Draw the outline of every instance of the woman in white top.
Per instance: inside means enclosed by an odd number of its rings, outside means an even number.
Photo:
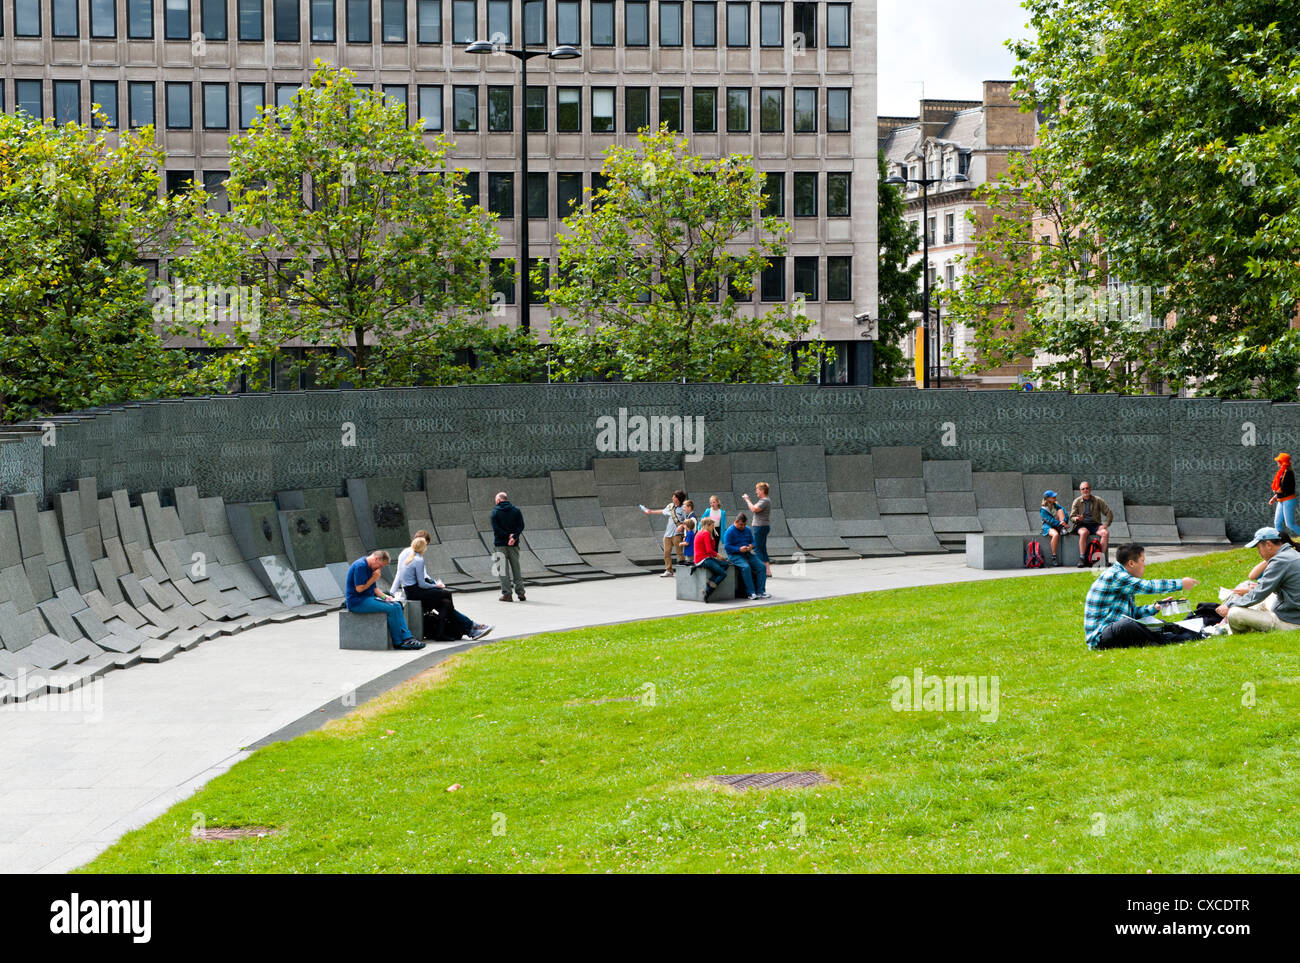
[[[721,532],[725,532],[727,523],[725,510],[721,507],[720,498],[716,495],[711,495],[709,499],[709,507],[700,518],[712,518],[715,522],[717,531]]]
[[[428,543],[426,538],[417,536],[402,554],[403,559],[410,551],[410,557],[404,565],[399,562],[398,582],[405,598],[420,601],[424,615],[424,635],[436,641],[455,641],[466,635],[473,639],[478,639],[486,635],[493,627],[474,622],[455,609],[451,594],[441,581],[431,578],[425,570],[424,552]],[[431,620],[429,614],[431,610],[436,614],[436,619]]]

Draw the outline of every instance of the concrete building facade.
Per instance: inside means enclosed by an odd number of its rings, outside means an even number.
[[[793,225],[786,256],[756,281],[751,311],[802,297],[814,331],[839,348],[839,360],[826,371],[827,381],[863,383],[869,378],[871,322],[877,310],[875,0],[844,2],[695,2],[631,0],[5,0],[0,45],[3,107],[63,122],[91,123],[91,103],[100,103],[115,127],[154,125],[167,154],[165,183],[174,190],[192,177],[217,195],[228,170],[228,139],[248,128],[260,104],[287,104],[318,58],[354,70],[357,82],[406,103],[410,119],[455,141],[454,163],[468,171],[471,192],[484,208],[498,212],[502,257],[513,257],[518,247],[519,67],[514,57],[467,54],[463,47],[477,38],[538,47],[574,44],[583,56],[571,61],[533,60],[524,105],[530,132],[528,208],[530,255],[554,261],[567,203],[593,185],[606,148],[634,140],[637,128],[668,121],[704,156],[749,153],[769,179],[772,207]],[[533,306],[533,325],[544,332],[546,307]],[[519,306],[511,295],[504,320],[518,324]]]

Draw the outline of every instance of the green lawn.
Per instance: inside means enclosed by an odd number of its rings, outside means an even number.
[[[1284,633],[1223,637],[1159,649],[1092,652],[1082,643],[1082,604],[1090,572],[863,594],[819,602],[751,608],[497,642],[465,654],[321,731],[261,750],[149,825],[128,835],[86,868],[98,872],[685,871],[1276,872],[1300,867],[1299,803],[1300,638]],[[924,673],[998,677],[997,721],[982,721],[978,712],[896,711],[891,705],[891,679]],[[1150,567],[1149,577],[1199,577],[1193,599],[1213,599],[1218,585],[1237,583],[1258,556],[1240,549]],[[811,789],[737,793],[704,782],[708,774],[819,769],[835,782]],[[279,831],[262,839],[200,843],[189,838],[196,811],[212,826],[267,825]],[[595,701],[645,693],[643,701]]]

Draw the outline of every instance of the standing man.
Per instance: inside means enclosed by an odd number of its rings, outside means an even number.
[[[1144,547],[1135,543],[1122,545],[1117,551],[1116,562],[1095,580],[1086,597],[1084,622],[1085,640],[1090,649],[1103,649],[1166,644],[1185,640],[1174,634],[1165,635],[1137,621],[1140,617],[1156,614],[1157,604],[1135,606],[1133,599],[1136,594],[1153,594],[1172,591],[1190,591],[1198,582],[1193,578],[1147,580],[1143,578],[1146,564]]]
[[[498,556],[497,563],[501,565],[500,576],[501,592],[500,601],[509,602],[513,601],[511,593],[511,575],[513,579],[514,591],[520,601],[526,601],[521,569],[519,544],[524,528],[524,519],[519,509],[510,503],[505,492],[499,492],[495,497],[495,506],[491,515],[491,523],[494,535],[494,544]]]
[[[1109,526],[1113,523],[1113,513],[1105,501],[1098,497],[1093,496],[1089,482],[1084,481],[1080,485],[1080,495],[1073,501],[1070,511],[1070,519],[1074,524],[1079,537],[1080,559],[1076,567],[1087,568],[1087,548],[1089,539],[1093,534],[1100,538],[1103,561],[1108,561]]]
[[[352,563],[347,573],[345,593],[345,604],[348,611],[362,613],[372,612],[384,614],[387,619],[390,641],[395,649],[423,649],[424,643],[414,638],[406,623],[402,604],[389,595],[377,590],[375,586],[384,567],[390,560],[389,554],[382,550],[376,550]]]

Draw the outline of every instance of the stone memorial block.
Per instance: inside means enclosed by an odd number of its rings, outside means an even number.
[[[683,461],[683,478],[686,490],[694,496],[695,492],[728,493],[732,490],[731,461],[729,456],[725,454],[704,455],[698,462]]]
[[[100,620],[106,620],[115,617],[111,604],[101,591],[97,589],[87,593],[83,596],[89,608]]]
[[[97,644],[106,639],[110,634],[98,616],[88,608],[71,614],[80,629],[82,634],[92,642]]]
[[[163,585],[150,576],[138,578],[139,586],[146,596],[148,602],[161,609],[171,608],[179,599],[170,585]],[[134,606],[138,609],[145,603],[139,603]]]
[[[337,602],[344,597],[344,592],[328,569],[321,567],[313,569],[299,571],[298,575],[302,583],[306,597],[313,602],[325,604]]]
[[[887,537],[846,537],[842,538],[849,549],[865,557],[881,557],[898,556],[903,554],[900,550],[896,549]]]
[[[44,556],[40,555],[25,559],[23,565],[36,602],[40,602],[53,597],[54,591]]]
[[[174,590],[180,594],[181,598],[175,600],[169,611],[180,608],[187,604],[195,604],[209,597],[206,584],[199,582],[194,582],[187,578],[181,578],[171,583]]]
[[[115,537],[120,538],[120,532],[118,527],[115,500],[112,496],[97,500],[97,510],[96,515],[83,519],[83,528],[90,526],[97,517],[101,538]],[[65,529],[65,537],[72,532]]]
[[[505,488],[506,480],[505,476],[493,476],[489,477],[478,477],[468,478],[467,483],[469,504],[476,510],[480,510],[485,507],[490,509],[494,504],[495,495]]]
[[[878,488],[880,479],[887,478],[912,477],[923,478],[922,451],[919,446],[887,446],[871,448],[872,465]]]
[[[49,574],[52,588],[56,594],[60,591],[73,586],[74,582],[69,564],[65,562],[57,562],[49,566]]]
[[[194,534],[206,531],[200,499],[196,485],[175,487],[173,494],[176,502],[176,508],[181,525],[184,534]]]
[[[875,478],[870,454],[826,456],[826,475],[828,492],[873,492]]]
[[[782,507],[786,517],[823,518],[830,516],[830,505],[828,495],[823,482],[788,482],[782,478]]]
[[[1021,535],[1028,534],[1037,529],[1029,526],[1026,520],[1026,513],[1021,509],[1012,509],[1004,508],[992,509],[980,508],[977,512],[977,518],[984,532],[991,534],[1014,534]]]
[[[320,569],[329,561],[341,561],[343,551],[342,538],[335,529],[332,533],[321,532],[316,514],[307,509],[278,511],[278,522],[287,553],[293,567],[298,570]],[[327,559],[326,538],[336,543],[335,557]]]
[[[154,550],[164,569],[169,579],[174,582],[180,579],[187,578],[190,574],[188,566],[189,560],[182,551],[178,551],[179,543],[163,541],[154,546]]]
[[[285,555],[285,547],[279,525],[278,510],[273,502],[258,502],[226,505],[231,532],[245,559],[249,561],[268,555]]]
[[[877,498],[877,503],[880,516],[924,514],[928,509],[925,498]]]
[[[430,505],[431,514],[439,539],[443,538],[443,529],[460,526],[470,526],[477,530],[475,517],[468,502],[459,503],[439,503]]]
[[[1181,540],[1185,544],[1228,544],[1224,520],[1220,518],[1177,517],[1177,527]]]
[[[577,552],[584,557],[595,554],[606,554],[618,552],[620,548],[604,525],[585,527],[568,527],[565,531]],[[592,565],[598,564],[587,559]]]
[[[469,499],[466,469],[461,468],[429,469],[424,472],[424,488],[430,506],[447,503],[466,503]]]
[[[648,570],[636,565],[621,554],[616,552],[598,554],[594,553],[585,555],[586,561],[592,566],[607,574],[615,576],[648,574]]]
[[[119,538],[105,539],[103,543],[105,558],[97,561],[105,561],[110,562],[115,572],[120,576],[132,571],[129,560]],[[143,555],[141,550],[140,556],[142,560]],[[134,547],[138,549],[138,542]]]
[[[91,475],[78,478],[76,485],[76,491],[80,501],[80,524],[84,527],[98,524],[99,501],[97,480]]]
[[[944,491],[928,491],[925,498],[932,521],[937,516],[958,516],[975,519],[978,511],[974,491],[946,490]]]
[[[924,499],[925,495],[924,480],[919,477],[876,477],[876,492],[878,499]]]
[[[112,493],[112,499],[117,529],[123,544],[145,542],[145,533],[136,528],[134,516],[132,512],[128,492],[119,488]]]
[[[550,477],[544,476],[525,478],[507,478],[505,488],[513,504],[517,506],[531,508],[552,506],[553,496]]]
[[[828,494],[831,517],[839,519],[855,519],[878,520],[879,514],[876,496],[873,492],[835,491]]]
[[[56,597],[38,603],[38,607],[55,634],[66,641],[73,642],[83,637],[83,633],[74,620],[71,613],[63,599]]]
[[[825,452],[821,445],[783,445],[776,448],[779,475],[787,490],[791,483],[808,482],[820,483],[825,488],[826,475]]]
[[[527,506],[524,515],[526,530],[553,530],[561,528],[559,520],[553,504],[544,505]]]
[[[104,650],[82,636],[79,628],[76,629],[77,636],[75,640],[70,641],[70,646],[78,662],[92,658],[98,658],[104,654]]]
[[[74,613],[87,607],[84,597],[74,588],[62,590],[56,595],[64,604],[70,613]]]
[[[1055,474],[1023,474],[1022,481],[1026,509],[1036,513],[1042,501],[1044,491],[1049,490],[1055,491],[1058,496],[1058,502],[1068,512],[1070,505],[1068,498],[1073,489],[1073,485],[1069,475],[1057,473]]]
[[[945,551],[936,538],[928,516],[923,514],[913,515],[887,515],[882,513],[882,520],[885,525],[887,537],[895,547],[907,553],[941,553]]]
[[[800,547],[809,550],[819,550],[845,548],[845,543],[841,540],[842,526],[833,519],[828,518],[792,518],[788,520],[790,533]]]
[[[130,572],[118,576],[118,581],[126,600],[133,606],[138,606],[150,601],[136,576]]]
[[[592,470],[596,486],[623,486],[640,484],[640,472],[638,458],[592,458]]]
[[[22,493],[8,496],[18,531],[18,538],[23,558],[43,554],[43,545],[38,518],[37,495],[33,493]]]
[[[200,498],[200,509],[203,521],[203,530],[211,537],[231,534],[227,510],[223,498],[218,496]]]
[[[972,472],[972,481],[977,505],[980,510],[991,509],[1014,509],[1021,514],[1025,511],[1024,490],[1021,474],[1017,472]]]
[[[541,563],[550,567],[556,565],[577,565],[582,563],[580,557],[563,531],[542,531],[526,530],[524,536],[524,544],[537,556]]]
[[[140,493],[141,507],[144,514],[149,535],[152,542],[167,541],[179,538],[183,534],[177,518],[174,526],[170,524],[168,519],[164,518],[158,493],[154,490]]]
[[[641,503],[643,495],[641,488],[637,486],[601,486],[597,488],[597,498],[601,506],[607,508],[616,507],[635,506]],[[649,508],[650,503],[646,503]]]
[[[132,570],[137,576],[148,575],[161,583],[169,580],[170,576],[155,552],[152,548],[142,548],[138,545],[134,546],[124,545],[124,549],[127,553],[129,561],[132,557],[133,549],[139,552],[140,558],[143,563],[143,572],[133,564]]]
[[[553,497],[578,497],[596,495],[594,470],[560,470],[550,472]]]
[[[1136,526],[1176,526],[1174,509],[1170,506],[1136,505],[1126,505],[1126,517],[1131,527]]]
[[[476,539],[481,531],[475,523],[470,525],[446,525],[439,527],[437,532],[439,536],[438,541],[442,543]]]
[[[738,474],[762,476],[775,486],[778,473],[778,463],[775,451],[746,451],[730,453],[731,470],[733,475],[733,487],[740,491],[739,486],[734,477]],[[752,490],[752,485],[748,487]]]
[[[401,479],[393,476],[367,479],[349,479],[347,483],[349,499],[352,503],[359,536],[364,544],[379,547],[391,547],[408,543],[404,495]]]
[[[63,532],[69,532],[82,531],[82,500],[79,492],[74,490],[58,493],[54,498],[55,511]],[[43,541],[48,541],[46,532],[43,528],[42,533]]]
[[[251,561],[250,565],[263,581],[275,599],[287,605],[296,606],[305,604],[306,600],[287,558],[282,555],[267,555]]]
[[[562,528],[567,529],[576,528],[603,527],[606,521],[598,499],[591,497],[581,497],[579,498],[560,498],[555,501],[556,512]]]
[[[148,547],[151,543],[148,533],[142,506],[131,506],[130,511],[133,525],[136,531],[139,535],[138,541],[144,546]]]
[[[404,507],[408,525],[408,536],[413,531],[410,526],[417,520],[432,520],[426,495],[423,491],[406,491],[404,495]]]
[[[125,603],[120,603],[113,606],[113,610],[121,621],[132,628],[137,629],[144,625],[147,621],[132,605]]]
[[[680,471],[640,471],[639,486],[640,496],[634,504],[641,503],[652,508],[661,507],[670,501],[674,491],[684,490],[684,474]]]
[[[21,551],[15,518],[11,510],[0,511],[0,569],[8,568],[21,564],[23,556]]]
[[[965,516],[951,515],[953,516],[931,516],[932,526],[937,535],[984,531],[977,515]]]
[[[40,669],[53,670],[68,664],[70,653],[68,643],[54,636],[45,635],[33,640],[28,646],[23,649],[23,658],[30,664]]]
[[[666,516],[656,514],[648,516],[642,513],[638,507],[607,507],[602,509],[603,525],[618,538],[662,538],[667,522]]]
[[[36,599],[29,583],[25,566],[21,564],[6,568],[0,572],[0,600],[12,601],[20,614],[30,611],[36,607]]]
[[[338,614],[339,626],[339,649],[370,650],[379,651],[390,649],[390,644],[386,618],[382,613],[358,613],[342,610]]]
[[[39,525],[41,529],[42,541],[45,550],[43,554],[47,564],[52,564],[66,560],[57,515],[53,510],[38,513]]]
[[[973,483],[971,461],[926,460],[923,464],[923,474],[926,492],[973,492]]]

